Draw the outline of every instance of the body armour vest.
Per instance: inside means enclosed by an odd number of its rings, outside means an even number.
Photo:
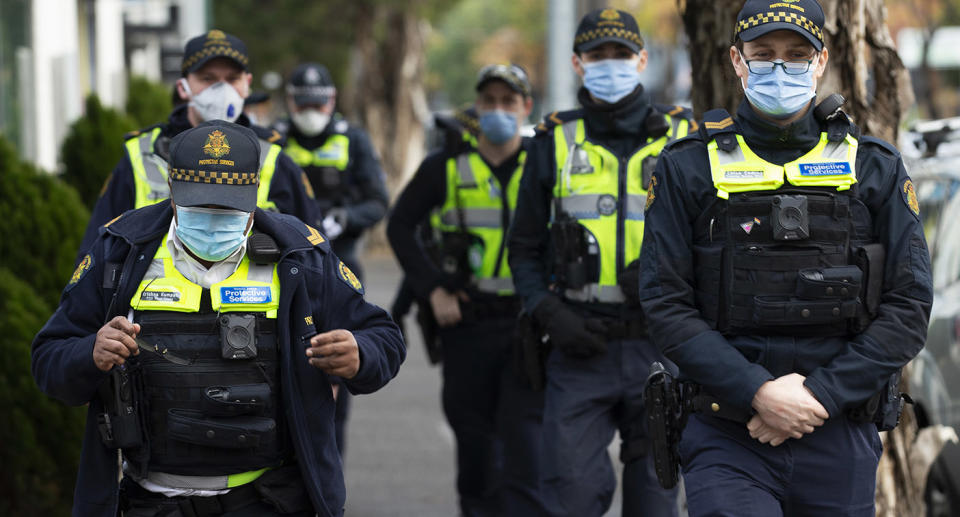
[[[307,172],[315,194],[318,199],[326,199],[335,205],[339,205],[342,197],[346,195],[347,191],[346,179],[344,173],[349,165],[350,151],[350,138],[345,134],[333,133],[324,141],[323,145],[312,150],[305,148],[290,135],[283,150],[293,161]],[[344,125],[340,120],[332,123]]]
[[[131,301],[135,322],[140,324],[138,365],[146,410],[145,445],[138,450],[123,453],[146,472],[190,476],[229,476],[231,486],[250,480],[266,468],[277,466],[290,455],[291,447],[280,404],[278,344],[276,326],[280,287],[274,264],[253,264],[245,257],[231,276],[206,290],[186,279],[175,267],[166,245],[161,245]]]
[[[868,254],[875,263],[882,259],[868,249],[874,244],[870,212],[853,194],[857,178],[855,167],[858,140],[845,132],[832,140],[825,131],[816,146],[803,156],[782,166],[767,162],[751,151],[740,134],[729,132],[709,141],[707,146],[713,182],[718,194],[714,204],[696,221],[694,240],[697,306],[708,323],[725,334],[773,334],[838,336],[856,332],[866,316],[863,300],[868,281],[865,272],[870,269]]]
[[[471,285],[481,292],[505,296],[514,294],[513,283],[508,261],[506,237],[516,207],[519,188],[526,156],[525,150],[520,152],[518,164],[507,185],[502,185],[476,150],[472,149],[447,160],[446,169],[447,194],[444,204],[431,215],[431,225],[434,231],[435,240],[439,243],[441,268],[448,273],[463,273],[469,275]]]
[[[558,275],[566,299],[583,302],[621,303],[626,299],[618,283],[618,274],[628,265],[639,258],[644,228],[644,214],[648,189],[658,156],[668,142],[686,136],[690,123],[684,118],[655,113],[655,117],[663,116],[666,125],[662,135],[649,137],[645,144],[628,156],[621,157],[587,138],[584,119],[580,118],[568,121],[554,128],[557,174],[553,193],[554,203],[551,223],[555,253],[560,263],[554,269],[562,272]]]
[[[169,189],[167,181],[168,167],[166,160],[155,152],[155,145],[162,131],[159,126],[150,131],[142,133],[127,140],[125,146],[132,168],[135,186],[134,209],[148,206],[169,198]],[[269,200],[270,185],[276,168],[276,162],[281,150],[280,146],[258,138],[260,146],[260,179],[257,197],[257,206],[265,210],[277,211],[276,204]]]

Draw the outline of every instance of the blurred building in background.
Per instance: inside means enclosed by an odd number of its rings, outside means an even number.
[[[172,83],[178,75],[183,42],[207,29],[209,17],[209,0],[0,0],[0,134],[14,143],[22,157],[49,171],[56,170],[60,145],[70,124],[82,114],[83,98],[94,92],[104,105],[123,110],[127,95],[127,76],[141,75],[154,80]]]

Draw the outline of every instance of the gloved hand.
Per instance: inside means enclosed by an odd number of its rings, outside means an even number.
[[[549,336],[553,344],[565,354],[573,358],[587,359],[606,352],[605,326],[601,321],[584,318],[569,307],[559,298],[551,295],[541,301],[533,312],[533,316],[539,325]]]
[[[336,220],[335,216],[331,214],[326,216],[323,220],[322,223],[324,233],[329,239],[333,240],[343,233],[343,225]]]

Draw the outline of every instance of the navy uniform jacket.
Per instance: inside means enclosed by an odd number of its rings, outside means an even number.
[[[311,150],[321,147],[332,134],[344,134],[349,140],[349,161],[343,175],[344,191],[338,196],[332,197],[325,192],[317,169],[309,166],[304,169],[313,187],[320,216],[325,215],[328,210],[335,207],[343,209],[346,213],[346,226],[342,235],[333,240],[333,247],[335,252],[342,255],[349,254],[364,230],[376,224],[386,215],[389,199],[385,183],[385,175],[377,155],[366,133],[361,129],[350,124],[336,114],[323,132],[313,137],[302,135],[290,121],[282,121],[276,125],[279,131],[286,130],[287,138],[292,137],[304,148]]]
[[[135,180],[129,156],[124,150],[124,156],[117,164],[104,186],[103,190],[94,207],[78,252],[76,263],[84,256],[98,234],[100,227],[135,206]],[[287,156],[282,153],[277,162],[269,193],[269,200],[274,202],[280,212],[295,216],[311,225],[319,225],[319,217],[312,196],[308,191],[304,172]],[[170,115],[168,122],[162,125],[161,137],[171,138],[192,127],[187,117],[187,105],[183,104],[174,109]],[[259,138],[275,143],[282,137],[274,131],[251,124],[246,115],[241,114],[236,123],[250,128],[256,132]]]
[[[854,193],[870,211],[875,239],[886,248],[886,261],[878,317],[863,333],[850,337],[765,338],[761,336],[726,337],[710,329],[695,306],[694,256],[692,250],[693,222],[717,199],[705,143],[698,133],[669,145],[658,161],[654,199],[648,208],[641,257],[640,296],[652,337],[667,357],[676,363],[683,375],[707,387],[715,396],[748,410],[756,391],[764,382],[794,372],[806,376],[805,384],[833,418],[862,403],[881,388],[888,378],[917,354],[924,344],[932,296],[929,256],[919,216],[909,206],[910,200],[902,188],[909,179],[898,151],[883,140],[860,136],[855,166],[858,179]],[[824,128],[809,111],[806,117],[782,129],[761,120],[744,100],[737,113],[737,121],[747,144],[763,159],[779,165],[796,159],[812,149]]]
[[[319,233],[293,217],[256,210],[254,228],[273,237],[283,253],[278,266],[281,294],[277,323],[280,346],[287,350],[281,354],[282,399],[299,465],[315,510],[323,517],[342,515],[345,493],[341,464],[334,437],[334,402],[330,388],[331,377],[308,363],[301,337],[312,333],[313,327],[319,333],[340,328],[352,331],[358,343],[361,365],[355,378],[343,381],[352,394],[375,392],[395,376],[405,356],[405,347],[397,327],[383,310],[364,301],[360,284],[353,286],[337,272],[339,262]],[[97,415],[104,409],[96,390],[109,374],[96,368],[92,356],[97,331],[113,316],[128,314],[129,303],[169,227],[173,212],[169,203],[160,203],[128,213],[108,226],[90,248],[91,266],[80,266],[63,293],[59,307],[34,340],[32,350],[32,371],[41,391],[68,404],[77,406],[89,403],[87,425],[73,507],[74,516],[116,516],[118,495],[116,451],[103,447],[97,429]],[[108,301],[103,292],[104,266],[109,263],[125,264],[117,289],[115,309],[107,315]]]
[[[630,156],[647,141],[646,121],[653,107],[642,86],[616,104],[603,104],[593,101],[584,87],[579,90],[578,99],[584,109],[574,111],[551,115],[537,129],[537,134],[529,149],[518,196],[518,203],[509,241],[509,261],[516,290],[522,298],[525,309],[530,313],[542,299],[550,293],[551,257],[549,231],[553,200],[553,190],[557,175],[555,143],[552,127],[567,121],[563,118],[583,116],[586,132],[592,142],[601,144],[617,156]],[[682,110],[680,117],[692,119],[690,110]]]

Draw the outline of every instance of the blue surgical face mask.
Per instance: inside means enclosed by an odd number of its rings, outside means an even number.
[[[766,74],[756,74],[749,71],[745,94],[750,103],[758,110],[775,119],[786,119],[803,109],[815,95],[813,76],[816,64],[814,62],[805,73],[797,75],[787,74],[782,66],[775,66],[772,73]]]
[[[495,110],[482,113],[479,118],[479,122],[480,128],[485,137],[492,143],[496,145],[502,144],[508,141],[516,135],[518,130],[517,117],[514,113],[500,110]]]
[[[246,230],[250,213],[236,210],[176,206],[177,221],[175,232],[180,241],[199,258],[213,262],[222,261],[246,242]]]
[[[586,89],[595,97],[612,104],[617,102],[633,92],[640,83],[640,74],[637,68],[637,58],[632,59],[609,59],[588,63],[582,63],[584,71],[583,83]]]

